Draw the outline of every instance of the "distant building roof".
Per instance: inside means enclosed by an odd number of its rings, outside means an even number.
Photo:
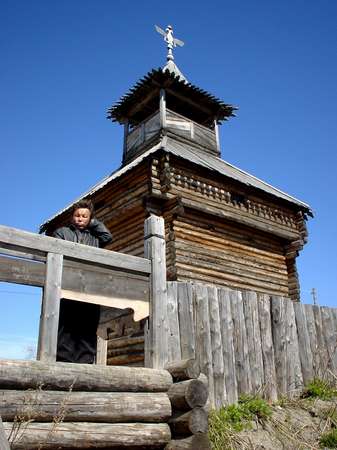
[[[131,162],[106,177],[69,205],[60,211],[41,225],[40,232],[45,231],[48,223],[71,208],[73,204],[85,197],[90,197],[110,183],[131,170],[141,163],[144,159],[158,151],[163,150],[175,156],[183,159],[229,178],[245,185],[250,186],[270,195],[288,202],[303,209],[310,215],[312,215],[312,211],[309,205],[291,196],[250,174],[213,155],[208,155],[185,143],[181,143],[175,139],[165,136],[158,143],[143,153]]]

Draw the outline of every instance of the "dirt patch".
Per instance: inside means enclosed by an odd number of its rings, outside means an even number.
[[[273,412],[270,417],[262,421],[257,421],[252,424],[252,429],[242,431],[236,434],[233,440],[225,450],[300,450],[317,450],[322,448],[318,445],[321,434],[329,431],[337,425],[337,400],[330,401],[314,400],[307,399],[284,403],[272,407]]]

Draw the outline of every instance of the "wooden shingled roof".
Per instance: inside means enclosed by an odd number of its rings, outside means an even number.
[[[108,111],[108,118],[123,124],[127,118],[131,125],[136,125],[143,121],[151,114],[158,110],[159,106],[159,93],[162,88],[166,90],[166,95],[167,107],[193,120],[206,126],[213,126],[214,119],[219,123],[235,115],[234,112],[237,108],[233,105],[227,104],[218,99],[209,93],[182,79],[178,75],[166,70],[159,68],[150,72],[136,83],[134,87],[115,104]]]

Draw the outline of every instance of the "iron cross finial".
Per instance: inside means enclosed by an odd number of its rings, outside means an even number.
[[[178,46],[182,47],[184,44],[184,42],[178,39],[173,37],[173,29],[171,25],[168,25],[165,31],[161,28],[155,24],[155,28],[157,32],[164,36],[164,40],[167,44],[168,53],[167,56],[167,61],[172,61],[174,60],[173,51],[172,51],[174,47]]]

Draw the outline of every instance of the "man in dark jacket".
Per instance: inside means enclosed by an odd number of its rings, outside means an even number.
[[[57,352],[57,361],[83,363],[87,363],[91,364],[95,362],[97,343],[97,338],[96,333],[99,320],[100,310],[100,306],[93,304],[63,299],[62,298],[60,306]],[[111,234],[104,224],[95,218],[93,205],[90,200],[82,200],[73,206],[71,223],[67,226],[59,228],[53,233],[53,237],[83,244],[95,247],[103,247],[113,240]]]

